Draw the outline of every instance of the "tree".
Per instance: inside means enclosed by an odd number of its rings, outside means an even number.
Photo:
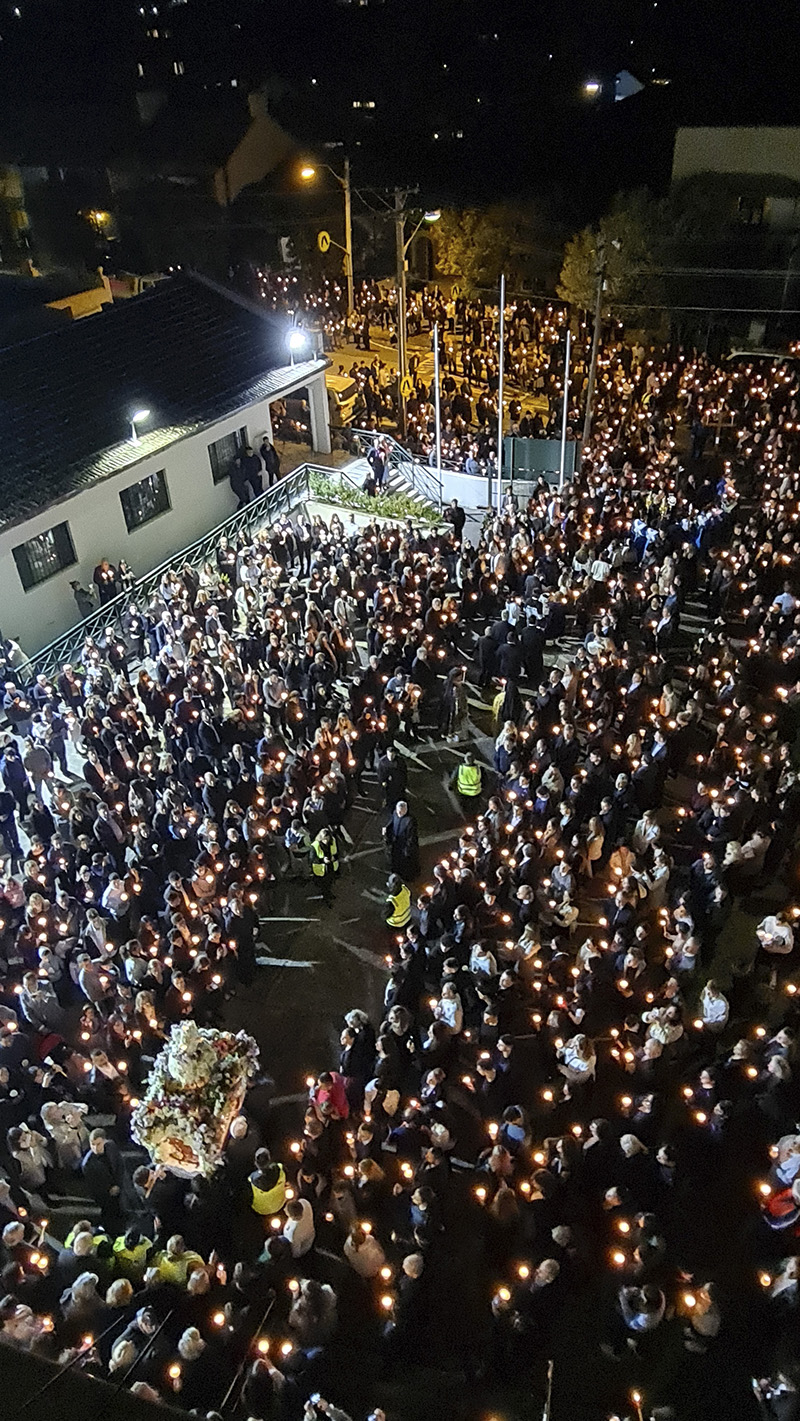
[[[574,307],[590,311],[594,309],[601,258],[604,264],[603,313],[615,312],[625,319],[626,324],[650,326],[657,322],[658,312],[645,303],[662,301],[660,283],[655,271],[658,263],[663,215],[662,206],[642,190],[629,194],[621,194],[615,199],[609,212],[595,228],[587,227],[570,239],[566,246],[557,290],[560,297]]]
[[[512,290],[539,283],[549,264],[551,241],[542,240],[541,223],[537,214],[527,208],[499,205],[483,209],[445,209],[430,233],[435,251],[437,270],[444,276],[457,277],[467,294],[497,288],[501,272],[506,274],[508,288]]]

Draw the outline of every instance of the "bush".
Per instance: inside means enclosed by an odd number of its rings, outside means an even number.
[[[310,487],[317,498],[379,518],[403,520],[409,517],[419,522],[438,523],[442,521],[434,511],[424,504],[419,504],[407,494],[393,492],[378,494],[373,498],[344,479],[338,484],[334,477],[329,478],[312,470],[309,475]]]

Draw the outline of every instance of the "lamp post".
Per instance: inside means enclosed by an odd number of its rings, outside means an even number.
[[[350,157],[344,157],[344,174],[339,173],[327,163],[322,163],[318,166],[325,168],[336,180],[343,190],[344,197],[345,273],[347,292],[347,305],[348,315],[352,314],[354,307],[354,282],[352,228]],[[302,181],[311,182],[317,175],[317,169],[312,163],[307,163],[299,170]]]
[[[149,409],[140,409],[130,414],[130,419],[131,441],[134,445],[138,445],[139,439],[137,428],[137,424],[145,421],[150,417],[150,413]]]
[[[407,371],[406,279],[407,253],[414,238],[424,223],[433,223],[439,220],[442,212],[434,210],[423,213],[409,238],[405,239],[405,193],[399,188],[395,188],[394,216],[397,272],[396,281],[398,297],[397,325],[398,345],[398,383],[401,437],[406,433],[406,405],[402,387]]]

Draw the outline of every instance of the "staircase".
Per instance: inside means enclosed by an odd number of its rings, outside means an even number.
[[[433,512],[440,512],[442,505],[442,488],[436,470],[416,459],[391,436],[380,431],[380,437],[389,450],[389,457],[385,490],[394,493],[402,493],[419,506]],[[354,429],[350,432],[358,439],[366,453],[346,467],[347,475],[362,484],[369,467],[365,455],[377,437],[376,432]]]

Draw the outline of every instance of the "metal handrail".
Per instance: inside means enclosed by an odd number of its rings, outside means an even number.
[[[41,673],[49,677],[56,675],[64,664],[80,662],[86,639],[102,634],[109,626],[122,637],[122,615],[132,602],[142,605],[157,591],[166,572],[188,565],[198,567],[206,560],[223,535],[231,538],[242,532],[255,532],[293,508],[309,496],[309,472],[323,467],[304,464],[285,476],[275,485],[227,518],[189,546],[184,548],[135,581],[129,589],[121,593],[72,627],[28,659],[34,675]]]
[[[393,437],[381,431],[368,431],[351,427],[351,434],[371,446],[378,436],[388,446],[389,466],[401,474],[414,490],[433,506],[440,509],[442,504],[443,485],[432,468],[418,460]]]

